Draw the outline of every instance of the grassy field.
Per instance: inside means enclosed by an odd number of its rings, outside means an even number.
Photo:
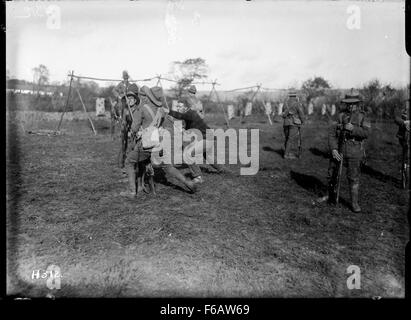
[[[349,197],[345,172],[342,187],[342,203],[338,208],[312,202],[326,193],[327,157],[327,122],[308,123],[303,129],[304,151],[302,159],[287,161],[281,158],[283,139],[281,122],[270,126],[264,117],[253,116],[243,125],[237,118],[232,121],[233,128],[260,128],[260,170],[256,176],[239,176],[239,165],[227,165],[229,173],[219,175],[203,167],[205,181],[197,194],[189,194],[174,180],[167,182],[161,174],[157,176],[158,196],[144,195],[135,200],[124,200],[117,195],[127,186],[117,165],[118,141],[110,138],[108,121],[98,120],[96,126],[99,134],[94,137],[86,120],[64,121],[63,126],[64,134],[57,136],[23,134],[21,125],[11,117],[7,127],[8,293],[34,297],[46,296],[49,292],[45,279],[32,279],[33,270],[45,270],[50,263],[59,266],[62,274],[61,289],[51,292],[57,297],[155,297],[174,296],[189,297],[402,297],[404,293],[404,251],[408,237],[407,216],[409,192],[399,189],[399,146],[395,136],[396,126],[390,123],[374,125],[372,136],[367,143],[368,160],[361,177],[360,202],[364,212],[353,214],[347,206]],[[361,290],[347,289],[347,267],[355,264],[361,269]],[[51,129],[57,126],[57,121],[44,121],[36,124],[36,128]],[[207,117],[212,127],[224,127],[224,118]]]

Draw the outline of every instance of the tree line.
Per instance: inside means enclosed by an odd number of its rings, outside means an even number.
[[[64,110],[68,91],[69,81],[50,83],[49,78],[50,72],[45,65],[41,64],[33,69],[33,82],[11,78],[8,69],[6,73],[7,88],[30,88],[33,94],[29,95],[18,95],[8,92],[9,110],[19,110],[22,105],[29,106],[28,110],[60,112]],[[362,97],[365,111],[371,115],[380,118],[392,118],[396,108],[404,105],[409,93],[410,87],[398,89],[393,87],[389,84],[382,84],[378,79],[374,79],[357,89]],[[193,83],[200,82],[208,78],[209,68],[203,58],[195,58],[172,62],[169,73],[174,81],[174,84],[168,92],[167,100],[179,99],[185,90]],[[335,104],[338,108],[342,97],[345,91],[333,88],[329,81],[320,76],[316,76],[303,82],[300,88],[291,88],[297,92],[301,100],[306,107],[311,102],[316,108],[318,103]],[[105,98],[107,111],[110,107],[109,99],[113,97],[114,84],[107,85],[102,87],[94,81],[75,79],[73,83],[73,88],[67,111],[83,110],[77,92],[77,88],[88,111],[95,111],[95,101],[97,97]],[[208,94],[200,97],[205,107],[207,112],[222,112],[215,99],[209,99]],[[254,93],[249,91],[241,93],[234,99],[223,101],[224,106],[231,104],[238,105],[246,102]],[[256,106],[253,110],[265,111],[261,100],[258,96],[254,102]],[[40,91],[49,91],[53,91],[53,95],[40,95]],[[286,93],[276,101],[271,101],[275,104],[285,99]]]

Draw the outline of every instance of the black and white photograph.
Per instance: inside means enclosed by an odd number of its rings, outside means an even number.
[[[406,295],[406,248],[409,238],[410,58],[406,50],[406,1],[397,0],[353,1],[193,0],[142,0],[134,1],[9,1],[5,3],[6,81],[5,135],[6,177],[6,296],[22,299],[111,298],[329,298],[403,299]],[[155,309],[156,315],[183,316],[246,315],[252,311],[249,305],[207,305],[197,308],[175,304]]]

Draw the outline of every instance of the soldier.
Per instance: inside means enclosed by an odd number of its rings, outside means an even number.
[[[139,103],[138,90],[138,86],[135,84],[130,84],[129,79],[129,75],[127,71],[123,71],[123,80],[113,89],[113,93],[117,100],[116,108],[116,112],[121,118],[121,133],[120,131],[121,146],[119,154],[119,164],[120,168],[124,168],[125,161],[128,142],[127,132],[127,125],[124,120],[124,111],[128,109],[127,102],[125,95],[126,92],[130,91],[137,92],[136,101],[137,106]]]
[[[198,98],[196,95],[197,91],[195,85],[191,85],[187,90],[187,94],[183,96],[181,100],[185,104],[192,110],[196,111],[203,120],[204,118],[204,109],[202,103]]]
[[[299,140],[299,150],[298,157],[302,156],[301,155],[301,126],[304,122],[304,118],[303,109],[301,104],[298,99],[295,91],[290,91],[288,95],[288,99],[284,105],[284,108],[282,116],[284,120],[283,125],[285,138],[284,151],[284,159],[295,159],[296,157],[294,153],[290,153],[290,137],[294,138],[298,136]]]
[[[119,193],[123,196],[134,197],[143,190],[143,183],[142,179],[144,170],[148,169],[151,171],[151,150],[143,149],[143,146],[141,136],[141,130],[153,125],[154,118],[158,119],[158,124],[161,125],[164,119],[164,112],[161,107],[164,99],[162,89],[159,87],[154,87],[150,89],[144,86],[140,92],[143,93],[143,100],[139,107],[134,111],[133,116],[134,119],[131,128],[132,135],[134,138],[134,147],[132,151],[127,154],[126,165],[129,183],[129,191]],[[166,173],[180,181],[192,192],[196,192],[196,186],[194,182],[188,179],[171,164],[166,164],[162,167]],[[153,176],[154,172],[150,172],[149,171],[149,176]],[[152,188],[154,192],[154,185],[151,178]],[[137,178],[137,189],[136,186],[136,176]],[[155,116],[159,113],[159,117]]]
[[[399,126],[398,131],[396,136],[399,140],[402,150],[402,182],[403,188],[406,188],[407,186],[409,174],[409,133],[410,129],[409,110],[409,100],[407,100],[405,107],[401,109],[397,109],[395,115],[395,123]]]
[[[131,129],[132,128],[133,120],[137,115],[137,110],[141,107],[137,102],[138,96],[136,91],[129,91],[125,94],[130,107],[131,115],[127,107],[124,112],[124,116],[123,121],[124,125],[122,129],[127,139],[130,135],[131,142],[128,146],[128,152],[123,154],[126,156],[125,163],[126,172],[128,177],[129,187],[129,192],[121,192],[120,195],[123,196],[134,196],[137,194],[136,189],[136,179],[137,173],[136,168],[138,161],[138,149],[136,145],[134,133]],[[140,90],[141,99],[139,99],[140,104],[145,101],[145,92],[144,87]],[[138,192],[143,190],[141,175],[137,178],[138,182]]]
[[[329,149],[332,155],[328,171],[329,187],[329,195],[328,199],[329,203],[336,204],[336,188],[338,181],[341,177],[339,175],[339,167],[340,161],[343,161],[343,165],[347,167],[347,178],[350,186],[351,208],[353,212],[360,212],[361,209],[358,203],[358,199],[360,174],[360,165],[364,155],[364,142],[367,138],[369,134],[371,126],[370,122],[365,118],[365,114],[360,108],[360,104],[361,100],[358,93],[352,91],[351,94],[347,94],[341,102],[347,107],[339,113],[337,123],[330,127],[328,138]]]
[[[189,105],[185,105],[181,109],[180,108],[181,112],[170,110],[164,107],[164,111],[176,119],[180,120],[184,120],[186,124],[186,130],[195,129],[199,130],[201,133],[201,139],[198,139],[194,146],[194,148],[198,153],[202,152],[204,159],[219,173],[224,173],[225,171],[223,167],[220,164],[214,163],[214,160],[211,155],[212,154],[211,149],[214,143],[214,136],[212,139],[207,136],[207,129],[211,129],[209,127],[201,117],[196,110],[191,110]],[[202,183],[203,181],[201,174],[201,169],[197,166],[189,167],[194,178],[194,183]],[[207,144],[207,139],[209,140]]]

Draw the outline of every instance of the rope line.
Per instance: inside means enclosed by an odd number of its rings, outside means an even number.
[[[260,83],[260,85],[256,85],[247,87],[231,89],[229,90],[219,90],[225,92],[232,92],[250,89],[258,88],[259,86],[260,90],[269,91],[288,91],[288,89],[276,88],[270,88],[262,87]],[[68,74],[68,76],[74,78],[79,79],[83,79],[100,81],[115,82],[120,82],[124,79],[115,79],[101,78],[85,76],[80,76],[72,74]],[[178,81],[160,76],[153,77],[144,79],[132,80],[127,80],[132,83],[141,82],[148,82],[154,80],[163,80],[171,82],[178,83]],[[202,81],[195,81],[191,84],[206,85],[221,86],[221,84],[216,82]],[[335,91],[336,89],[326,88],[322,90],[329,91]]]
[[[70,74],[67,76],[79,79],[85,79],[101,81],[114,82],[119,82],[124,80],[120,79],[108,79],[92,77],[82,76],[72,75]],[[128,80],[128,82],[141,82],[150,81],[156,79],[157,79],[157,77],[153,77],[153,78],[144,79],[136,80]]]

